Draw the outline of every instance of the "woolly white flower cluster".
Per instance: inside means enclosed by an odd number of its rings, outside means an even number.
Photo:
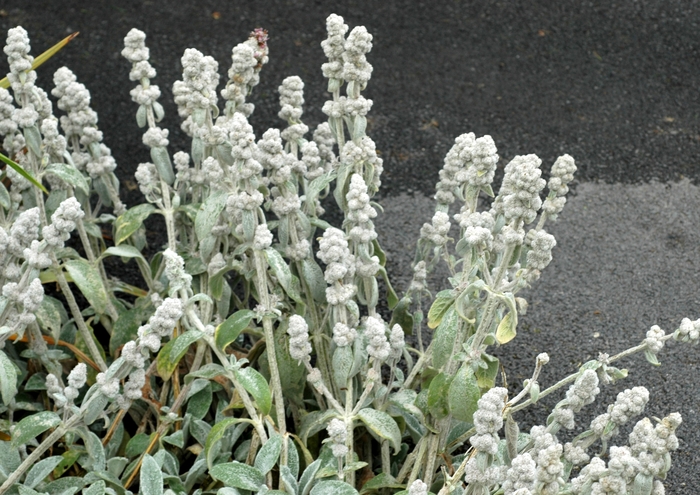
[[[541,161],[536,155],[516,156],[505,168],[505,173],[501,189],[494,205],[497,212],[503,214],[507,222],[523,222],[528,225],[535,219],[542,204],[539,194],[546,184],[545,180],[541,178],[541,172],[540,167]]]
[[[304,103],[303,91],[304,85],[301,79],[297,76],[291,76],[284,79],[278,90],[280,94],[280,101],[281,109],[278,114],[280,118],[288,122],[289,126],[282,133],[282,137],[289,142],[296,142],[302,139],[304,135],[308,132],[308,128],[305,124],[301,123],[301,118],[303,111],[302,107]]]
[[[355,292],[355,286],[349,283],[344,283],[344,281],[349,279],[355,274],[355,257],[350,252],[348,248],[348,243],[342,230],[335,228],[327,228],[319,242],[319,251],[317,256],[327,265],[324,276],[325,280],[329,285],[326,289],[326,296],[327,300],[330,305],[343,305],[351,299]]]
[[[657,325],[653,325],[647,333],[644,342],[650,352],[656,354],[661,351],[664,345],[663,337],[665,336],[665,332]]]
[[[184,265],[184,261],[180,255],[170,249],[166,249],[163,253],[163,257],[165,262],[165,270],[164,272],[170,283],[169,286],[169,290],[170,294],[174,294],[183,289],[189,290],[192,282],[192,276],[185,271]]]
[[[345,35],[349,28],[344,22],[343,18],[335,14],[331,14],[326,20],[326,26],[328,38],[321,43],[325,55],[328,59],[328,62],[322,65],[322,69],[324,77],[338,80],[343,79],[343,55],[345,48]]]
[[[410,486],[408,491],[408,495],[427,495],[428,491],[428,487],[426,483],[419,479],[416,479]]]
[[[309,339],[308,325],[303,317],[298,315],[293,315],[289,317],[289,322],[287,332],[290,338],[289,345],[290,356],[297,361],[305,361],[309,359],[312,349]]]
[[[566,393],[566,399],[558,404],[552,412],[551,418],[566,429],[571,429],[575,427],[574,413],[578,413],[583,407],[594,402],[596,396],[600,393],[598,374],[593,370],[588,369],[583,372],[569,388]]]
[[[368,316],[365,322],[364,335],[367,340],[368,344],[366,348],[369,356],[378,361],[383,362],[389,357],[392,352],[392,347],[387,340],[386,331],[386,325],[380,316]]]
[[[348,206],[346,220],[351,227],[350,229],[349,236],[354,242],[366,244],[377,238],[372,219],[377,217],[377,211],[370,204],[370,198],[367,192],[367,187],[361,175],[353,173],[346,198]]]
[[[377,156],[376,150],[376,146],[373,140],[367,136],[363,136],[357,144],[355,141],[350,141],[345,144],[342,150],[340,159],[341,163],[352,165],[353,169],[359,172],[362,166],[371,166],[374,171],[373,175],[369,178],[365,176],[364,178],[368,187],[368,191],[371,197],[378,190],[381,185],[380,177],[383,170],[383,160]]]
[[[194,122],[193,115],[197,109],[205,110],[216,106],[217,100],[216,88],[219,81],[218,64],[213,57],[204,55],[196,49],[187,48],[181,59],[183,70],[183,80],[176,81],[173,86],[173,96],[178,108],[178,113],[184,120],[181,127],[189,136],[194,136],[196,131],[204,122]]]
[[[38,311],[44,296],[44,290],[39,278],[34,278],[30,283],[23,287],[18,282],[7,282],[2,288],[2,294],[9,302],[14,304],[9,310],[5,319],[4,326],[10,329],[9,333],[16,333],[21,334],[26,326],[32,324],[36,319],[35,313]],[[21,305],[21,313],[17,308]]]
[[[344,421],[337,418],[332,419],[327,428],[329,438],[328,439],[331,444],[331,450],[335,458],[344,458],[348,452],[348,448],[345,444],[347,440],[347,427]]]
[[[566,202],[565,196],[569,189],[567,185],[573,181],[574,174],[577,169],[573,158],[566,154],[557,159],[551,169],[551,175],[547,186],[549,190],[549,194],[543,205],[543,210],[552,220],[556,219],[558,215],[562,210]]]
[[[503,420],[502,415],[507,396],[507,389],[500,387],[494,387],[484,394],[477,403],[478,408],[473,417],[473,422],[477,433],[470,438],[470,442],[477,451],[477,455],[471,457],[465,468],[465,482],[478,486],[487,488],[499,482],[503,477],[505,470],[503,466],[489,466],[489,462],[484,462],[484,456],[492,456],[497,453],[499,441],[498,432],[503,427]]]
[[[273,235],[268,228],[267,224],[258,224],[255,229],[255,233],[253,241],[253,248],[256,250],[262,251],[270,247],[273,239]]]
[[[474,212],[467,215],[455,214],[455,219],[460,222],[460,226],[464,231],[463,237],[466,242],[475,247],[490,250],[493,246],[494,237],[492,233],[495,225],[495,221],[491,211],[487,212]]]
[[[537,270],[542,271],[548,266],[552,259],[551,251],[556,245],[556,241],[553,235],[550,234],[543,230],[537,230],[532,238],[530,247],[532,248],[527,254],[527,267],[532,270]]]
[[[351,327],[346,324],[341,322],[336,322],[333,328],[333,340],[335,344],[339,347],[345,347],[351,345],[354,341],[357,336],[357,330]]]
[[[67,115],[61,117],[60,122],[71,149],[73,162],[81,170],[85,170],[94,178],[110,174],[115,170],[116,164],[109,148],[102,143],[103,136],[97,127],[97,115],[90,107],[90,94],[83,84],[77,82],[76,76],[68,68],[64,67],[57,70],[54,75],[54,88],[51,93],[58,98],[58,108],[65,111]],[[110,177],[104,180],[115,180]],[[79,142],[82,147],[77,146]]]
[[[172,335],[173,330],[177,323],[183,314],[183,305],[181,299],[169,297],[165,298],[154,314],[149,319],[148,323],[140,327],[137,332],[139,337],[139,344],[149,349],[153,352],[157,352],[160,347],[161,338]]]
[[[62,201],[51,217],[52,223],[42,228],[42,232],[43,238],[50,247],[59,248],[64,246],[64,242],[70,238],[70,234],[76,227],[76,223],[84,217],[84,213],[81,204],[74,196]]]
[[[455,139],[455,143],[446,156],[443,167],[439,173],[440,180],[436,185],[436,191],[435,199],[442,205],[452,204],[455,200],[455,195],[459,189],[466,185],[470,185],[478,188],[488,186],[493,180],[498,158],[497,149],[491,136],[486,135],[477,139],[474,133],[467,133],[459,136]]]
[[[448,234],[451,226],[448,213],[437,211],[434,215],[430,223],[424,223],[420,231],[420,238],[428,241],[436,246],[443,246],[449,241]]]
[[[78,363],[69,374],[68,379],[68,386],[62,387],[57,377],[51,373],[46,376],[46,387],[48,396],[51,398],[59,409],[72,405],[74,400],[79,396],[79,389],[85,385],[87,378],[87,366],[83,363]]]
[[[149,61],[149,49],[145,46],[146,33],[134,28],[130,30],[124,39],[124,48],[120,54],[132,63],[132,68],[129,75],[130,81],[138,81],[140,84],[133,88],[130,93],[132,100],[141,106],[137,114],[137,122],[142,128],[146,123],[146,113],[150,106],[155,113],[155,118],[158,122],[163,117],[163,108],[157,101],[161,94],[159,87],[155,85],[150,85],[150,80],[156,76],[156,71],[151,65]]]
[[[281,186],[290,179],[294,167],[295,169],[297,160],[290,153],[285,153],[279,129],[269,129],[263,134],[262,138],[257,144],[257,150],[255,157],[267,172],[267,178],[269,182],[276,186]]]
[[[526,452],[517,456],[512,460],[511,464],[506,473],[506,477],[502,487],[504,491],[504,495],[531,495],[537,478],[536,463],[530,454]]]
[[[632,418],[642,413],[649,399],[649,391],[644,387],[635,387],[621,392],[617,395],[616,402],[608,407],[607,412],[594,418],[591,423],[590,428],[597,437],[605,441],[617,434],[620,426],[626,423]]]
[[[256,29],[250,35],[248,40],[235,46],[232,50],[232,65],[228,72],[229,81],[221,92],[222,97],[227,100],[225,114],[217,122],[224,122],[231,118],[235,111],[247,117],[254,111],[254,104],[244,102],[246,97],[259,82],[259,73],[263,65],[268,62],[267,31],[260,29]]]
[[[681,322],[680,327],[674,335],[674,340],[679,340],[683,342],[689,342],[693,344],[697,344],[700,340],[700,319],[692,321],[688,318],[684,318]]]

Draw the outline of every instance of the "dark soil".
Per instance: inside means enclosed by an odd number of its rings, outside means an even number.
[[[36,55],[73,31],[82,32],[63,52],[39,69],[39,85],[50,90],[53,71],[66,64],[90,90],[106,141],[117,160],[125,200],[130,207],[143,201],[131,177],[138,163],[150,159],[135,121],[136,105],[130,101],[129,65],[120,55],[123,37],[133,26],[145,31],[167,115],[164,125],[171,130],[171,151],[187,147],[171,97],[172,82],[181,77],[179,59],[185,48],[193,47],[217,58],[223,78],[230,65],[230,49],[258,25],[270,32],[270,60],[251,99],[257,106],[251,120],[259,137],[269,126],[279,126],[276,87],[289,75],[300,75],[306,83],[307,123],[313,126],[325,118],[320,109],[326,97],[320,65],[325,61],[319,44],[325,37],[325,18],[332,12],[342,15],[350,26],[364,24],[374,36],[374,48],[368,57],[375,70],[365,95],[374,100],[369,131],[386,162],[381,195],[386,206],[420,204],[424,195],[430,195],[444,156],[456,136],[464,132],[493,135],[505,163],[517,154],[538,153],[546,171],[558,155],[567,152],[577,159],[579,182],[633,184],[656,179],[665,182],[686,178],[697,184],[700,174],[697,158],[700,150],[700,37],[700,3],[676,0],[608,2],[500,1],[262,1],[75,1],[6,0],[0,4],[0,31],[22,24],[29,32]],[[522,380],[546,342],[561,351],[561,360],[553,359],[546,377],[559,377],[596,351],[631,345],[658,319],[670,331],[680,316],[699,317],[697,294],[677,281],[697,278],[698,250],[692,232],[659,230],[664,221],[663,214],[654,220],[642,212],[646,195],[678,194],[676,190],[584,185],[585,197],[571,203],[572,214],[557,224],[560,253],[531,298],[533,305],[509,358],[515,359],[514,386]],[[685,364],[685,372],[675,372],[653,392],[661,394],[651,413],[663,416],[671,407],[695,416],[698,406],[697,351],[673,351],[663,364]],[[695,428],[681,432],[683,439],[667,484],[668,494],[700,494],[697,423]],[[615,333],[600,349],[590,341],[593,327]],[[640,363],[638,373],[661,384],[667,375],[664,367],[652,373]],[[396,243],[408,233],[388,229],[389,241],[405,252],[406,243]],[[628,192],[635,201],[606,202],[599,191],[618,197]],[[594,269],[601,257],[627,251]],[[588,239],[614,240],[605,250]],[[630,216],[615,216],[622,204],[632,208]],[[543,339],[539,333],[557,330],[556,338]],[[638,250],[648,239],[650,250]],[[405,218],[415,214],[399,209]],[[622,386],[638,383],[634,377]]]

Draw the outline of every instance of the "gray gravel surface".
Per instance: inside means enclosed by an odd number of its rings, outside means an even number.
[[[532,288],[521,293],[529,302],[528,314],[521,318],[516,339],[494,351],[505,367],[511,392],[519,392],[523,380],[531,376],[537,354],[548,351],[551,359],[541,375],[542,389],[577,370],[582,363],[595,358],[602,352],[614,354],[640,343],[651,325],[657,324],[669,333],[674,332],[683,317],[700,319],[700,189],[686,181],[670,184],[654,183],[635,185],[581,183],[557,221],[545,228],[557,238],[552,262]],[[617,364],[629,370],[629,378],[603,388],[596,402],[577,415],[578,433],[624,389],[642,385],[649,389],[651,398],[646,410],[646,415],[661,417],[675,411],[682,413],[683,423],[679,432],[680,448],[673,455],[673,467],[666,482],[667,494],[700,494],[700,428],[699,347],[671,341],[658,355],[662,365],[655,369],[640,354]],[[381,202],[386,212],[376,221],[381,243],[387,252],[388,270],[397,289],[403,290],[410,279],[415,243],[421,224],[431,218],[434,206],[432,199],[423,196],[400,195]],[[543,400],[517,417],[522,430],[544,422],[549,411],[565,395],[563,390]],[[445,269],[435,274],[430,282],[433,293],[449,287]],[[627,433],[625,429],[612,443],[627,444]]]

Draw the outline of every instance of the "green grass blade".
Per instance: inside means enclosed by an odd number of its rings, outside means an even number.
[[[79,32],[75,32],[65,38],[50,48],[34,59],[31,70],[35,70],[37,68],[54,55],[59,51],[73,39],[79,34]],[[7,89],[11,86],[7,76],[0,81],[0,87]]]
[[[18,164],[6,156],[0,153],[0,160],[12,168],[23,177],[29,181],[45,193],[48,194],[48,192],[45,187],[26,171]]]

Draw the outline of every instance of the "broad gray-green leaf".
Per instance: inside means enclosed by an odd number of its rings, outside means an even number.
[[[161,179],[165,181],[168,185],[172,185],[175,179],[171,160],[166,148],[159,146],[151,148],[151,158]]]
[[[143,459],[140,472],[140,493],[144,495],[163,495],[163,477],[161,469],[157,462],[150,455],[146,454]]]
[[[81,191],[87,196],[89,193],[89,185],[86,179],[80,171],[72,165],[67,163],[52,163],[46,168],[46,172],[56,176],[64,182],[72,187]]]
[[[25,444],[38,436],[44,432],[59,425],[61,421],[60,417],[55,412],[44,411],[24,418],[17,424],[13,432],[13,437],[12,442],[15,446]]]
[[[270,247],[264,250],[265,257],[276,278],[287,294],[292,299],[298,302],[303,302],[299,293],[299,281],[292,275],[288,265],[286,263],[280,254],[274,249],[274,248]]]
[[[211,234],[211,230],[216,224],[221,213],[225,207],[228,195],[225,191],[216,191],[209,196],[199,209],[195,221],[195,230],[197,237],[200,241]]]
[[[42,329],[49,331],[55,340],[59,340],[61,329],[64,322],[67,321],[67,313],[62,303],[51,296],[45,295],[36,314],[37,321]]]
[[[451,290],[445,290],[438,293],[435,300],[431,306],[428,313],[428,328],[434,329],[439,325],[447,311],[454,302],[455,298]]]
[[[256,468],[264,475],[271,471],[274,466],[277,462],[282,450],[282,438],[278,433],[269,438],[267,442],[263,445],[256,456],[254,463],[254,467]]]
[[[64,265],[71,277],[82,293],[98,314],[105,314],[108,302],[108,296],[102,283],[99,270],[88,261],[83,259],[75,259],[66,261]]]
[[[432,379],[428,391],[427,404],[429,412],[437,418],[440,419],[446,417],[449,413],[448,394],[451,381],[453,377],[441,372]]]
[[[210,475],[215,479],[221,481],[226,485],[232,487],[257,492],[265,482],[265,477],[257,468],[235,461],[228,463],[219,464],[210,469]]]
[[[30,488],[34,488],[49,475],[58,464],[63,460],[63,456],[53,456],[42,460],[35,464],[30,470],[25,478],[24,485]]]
[[[234,425],[241,423],[242,421],[249,422],[250,420],[243,418],[227,418],[214,425],[207,436],[204,449],[205,455],[209,469],[211,469],[216,456],[219,452],[218,445],[219,441],[223,438],[228,428]]]
[[[253,368],[247,367],[236,371],[236,377],[244,388],[252,395],[259,409],[264,415],[268,414],[271,408],[271,401],[272,401],[270,389],[268,384],[264,377],[257,371]]]
[[[333,408],[325,411],[312,411],[305,415],[302,419],[299,431],[299,435],[304,443],[306,443],[309,436],[311,436],[323,429],[324,429],[331,419],[338,417],[338,414]]]
[[[459,316],[453,306],[446,311],[433,335],[433,367],[440,370],[449,360],[455,348],[456,340],[459,333]]]
[[[370,408],[365,408],[358,412],[357,416],[371,432],[383,439],[390,441],[395,453],[399,453],[401,442],[401,433],[395,420],[387,413]]]
[[[331,480],[329,481],[322,481],[316,484],[310,491],[310,495],[359,495],[356,489],[347,483],[337,480]]]
[[[301,261],[302,270],[302,274],[314,300],[322,303],[326,302],[325,291],[325,282],[323,272],[318,264],[312,258],[306,258]]]
[[[348,346],[337,347],[333,353],[332,362],[332,371],[334,380],[339,389],[344,389],[347,385],[347,380],[349,379],[354,360],[354,356],[352,351],[352,347],[348,345]]]
[[[496,338],[499,344],[504,344],[510,341],[516,337],[517,318],[517,314],[510,312],[501,320],[498,326],[496,333]]]
[[[157,358],[157,371],[163,380],[168,380],[171,376],[182,358],[186,353],[190,346],[204,335],[202,332],[195,330],[190,330],[171,340],[162,347]]]
[[[104,495],[106,492],[106,485],[104,480],[99,480],[94,483],[89,487],[83,490],[83,495]]]
[[[113,246],[106,249],[100,257],[100,258],[104,258],[108,256],[116,256],[124,258],[140,258],[145,260],[140,250],[133,246],[125,244],[117,246]]]
[[[308,494],[314,483],[316,478],[315,478],[321,466],[321,459],[317,459],[309,464],[308,464],[301,477],[299,481],[298,488],[298,495],[308,495]]]
[[[149,203],[145,203],[132,207],[116,219],[114,223],[115,227],[115,233],[114,240],[116,245],[119,245],[127,239],[140,228],[143,222],[152,212],[156,210],[155,206]]]
[[[215,333],[215,339],[217,347],[221,350],[224,350],[230,343],[235,341],[243,330],[249,325],[255,314],[252,310],[244,309],[236,312],[229,316],[224,322],[217,326]]]
[[[4,352],[0,350],[0,394],[5,405],[9,405],[17,393],[17,371],[10,359],[6,356]]]
[[[280,477],[283,485],[286,491],[281,493],[280,495],[298,495],[298,484],[295,476],[291,471],[290,467],[286,465],[280,467]]]
[[[452,417],[458,420],[471,423],[473,420],[473,415],[477,409],[477,402],[481,396],[478,383],[471,366],[463,364],[454,377],[450,385],[448,392],[448,406]]]

